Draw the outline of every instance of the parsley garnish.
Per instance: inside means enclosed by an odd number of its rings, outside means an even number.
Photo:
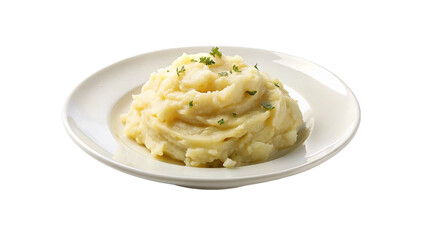
[[[197,60],[193,59],[191,59],[191,62],[197,62]]]
[[[276,83],[273,84],[277,87],[280,87],[279,83],[278,82]]]
[[[193,107],[193,101],[192,99],[189,103],[189,107]]]
[[[225,123],[224,119],[223,118],[219,120],[218,123],[221,125]]]
[[[232,113],[233,117],[236,117],[237,115],[237,113]]]
[[[177,68],[176,69],[177,75],[180,76],[179,74],[185,72],[186,69],[185,69],[183,65],[180,70]]]
[[[258,70],[259,70],[257,66],[257,62],[254,67],[255,68]]]
[[[258,91],[245,91],[250,95],[255,95],[257,92]]]
[[[217,47],[213,47],[211,50],[210,55],[212,55],[214,57],[217,55],[220,59],[222,55],[222,54],[219,50],[219,48]]]
[[[236,72],[240,72],[242,71],[238,69],[238,66],[234,65],[233,66],[233,70]]]
[[[166,71],[169,72],[169,70]]]
[[[217,74],[220,76],[228,76],[228,72],[221,72]]]
[[[206,65],[210,65],[215,64],[214,60],[213,60],[209,57],[200,57],[200,58],[199,62],[201,63],[205,63]]]
[[[276,107],[272,106],[269,102],[263,102],[261,103],[262,107],[263,107],[268,110],[271,110],[275,108]]]

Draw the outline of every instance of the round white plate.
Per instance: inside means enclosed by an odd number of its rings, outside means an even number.
[[[151,72],[171,64],[173,60],[185,53],[209,52],[211,47],[190,47],[158,51],[144,54],[121,61],[103,69],[88,78],[73,91],[66,103],[63,118],[66,130],[74,141],[84,150],[99,161],[124,172],[143,178],[161,182],[196,188],[230,188],[282,178],[307,170],[327,160],[346,146],[353,137],[360,123],[360,108],[355,96],[349,88],[335,75],[314,63],[292,56],[276,52],[258,49],[235,47],[220,47],[221,52],[227,55],[240,55],[250,65],[258,64],[259,69],[280,80],[293,98],[298,100],[304,119],[304,126],[299,133],[299,139],[292,151],[284,151],[274,156],[268,161],[261,163],[229,169],[223,168],[201,168],[187,167],[153,158],[145,148],[134,143],[123,135],[122,126],[119,120],[120,115],[128,111],[131,101],[131,95],[140,92],[141,85],[148,80]]]

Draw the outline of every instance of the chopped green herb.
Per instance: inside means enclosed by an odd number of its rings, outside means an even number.
[[[232,70],[228,71],[231,73],[229,74],[232,74]]]
[[[224,119],[223,118],[219,120],[218,123],[221,125],[225,123]]]
[[[276,107],[272,106],[269,102],[263,102],[261,103],[262,107],[263,107],[268,110],[271,110],[275,108]]]
[[[277,87],[280,87],[279,83],[278,82],[276,83],[273,84]]]
[[[193,107],[193,101],[192,99],[189,103],[189,107]]]
[[[258,91],[245,91],[250,95],[255,95],[257,92]]]
[[[218,47],[214,47],[211,49],[210,56],[211,54],[214,58],[216,55],[220,58],[222,55],[222,53],[220,52]]]
[[[193,59],[191,59],[191,62],[197,62],[197,60]]]
[[[236,117],[237,115],[237,113],[232,113],[233,117]]]
[[[240,72],[242,71],[238,69],[238,66],[234,65],[233,66],[233,70],[236,72]]]
[[[213,60],[209,57],[200,57],[200,58],[199,62],[202,63],[207,64],[205,65],[210,65],[215,64],[214,60]]]
[[[259,70],[257,66],[257,62],[254,67],[255,68],[258,70]]]
[[[228,72],[221,72],[217,74],[220,76],[228,76]]]
[[[166,71],[169,72],[169,70]]]
[[[179,74],[185,72],[186,70],[183,65],[180,70],[177,68],[176,69],[177,75],[180,76]]]

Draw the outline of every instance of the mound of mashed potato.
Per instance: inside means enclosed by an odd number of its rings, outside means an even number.
[[[133,100],[129,112],[123,115],[121,120],[125,126],[125,134],[139,144],[147,146],[153,156],[164,156],[183,161],[187,166],[200,167],[224,167],[231,168],[249,163],[265,161],[275,152],[292,145],[296,142],[298,130],[302,123],[302,115],[296,101],[292,99],[279,81],[258,70],[257,63],[254,67],[246,64],[240,56],[225,56],[214,47],[210,53],[184,54],[173,62],[169,67],[162,68],[151,74],[149,81],[144,84],[139,95],[133,95]]]

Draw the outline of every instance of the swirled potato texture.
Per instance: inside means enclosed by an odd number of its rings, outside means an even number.
[[[233,167],[267,160],[274,152],[290,146],[296,142],[298,130],[302,123],[302,115],[296,101],[291,98],[279,80],[273,79],[253,66],[246,64],[240,56],[213,56],[206,53],[201,53],[190,55],[184,54],[173,62],[171,66],[162,68],[151,74],[149,81],[144,84],[140,95],[133,95],[133,100],[129,112],[122,116],[122,121],[125,125],[125,134],[139,144],[146,146],[153,156],[164,156],[183,161],[187,166],[198,167]]]

